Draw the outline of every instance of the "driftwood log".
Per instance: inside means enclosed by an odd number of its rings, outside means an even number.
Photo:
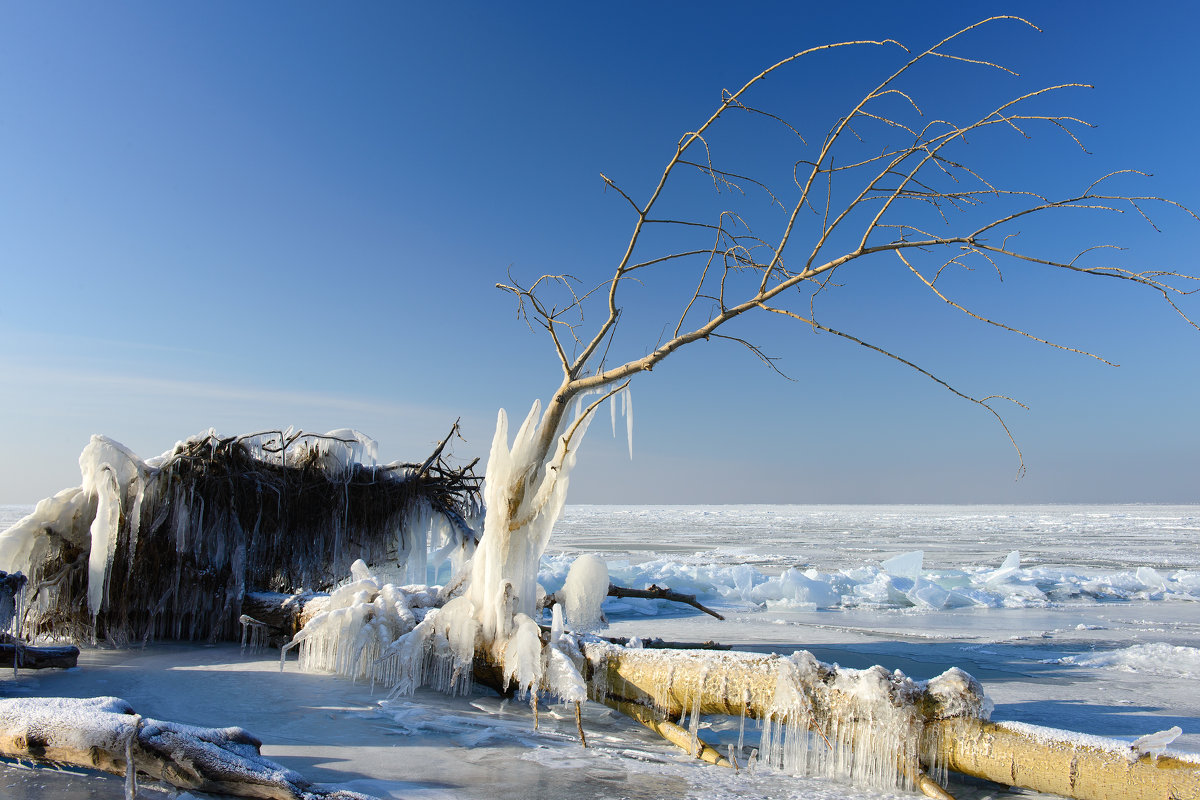
[[[20,669],[72,668],[76,666],[80,652],[78,648],[70,645],[58,646],[31,646],[18,642],[0,640],[0,665],[6,666],[11,664]]]
[[[610,583],[607,596],[621,598],[660,599],[687,604],[719,620],[724,620],[723,616],[717,612],[699,603],[695,595],[677,592],[667,587],[662,587],[653,584],[646,589],[635,589],[618,586]]]
[[[1125,743],[1029,725],[1008,725],[952,713],[936,695],[914,698],[914,707],[924,718],[924,733],[937,743],[937,761],[951,771],[999,783],[1084,800],[1175,800],[1200,797],[1200,763],[1171,756],[1136,752]],[[664,681],[664,654],[651,651],[590,645],[584,647],[590,663],[604,671],[601,681],[592,683],[607,687],[603,700],[638,719],[649,710],[676,719],[687,711],[719,715],[766,718],[774,712],[780,672],[788,658],[778,655],[676,651],[670,654],[670,677]],[[831,695],[819,685],[806,690],[816,719],[828,714],[821,701]],[[812,683],[835,685],[835,671],[823,665]],[[915,775],[918,787],[935,797],[940,790]]]
[[[201,728],[139,717],[125,701],[110,697],[76,699],[48,698],[0,699],[0,757],[66,764],[125,776],[129,787],[138,773],[187,790],[272,800],[375,800],[356,792],[318,790],[299,774],[260,756],[261,741],[241,728]]]

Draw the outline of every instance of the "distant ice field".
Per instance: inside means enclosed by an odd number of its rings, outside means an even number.
[[[556,529],[542,573],[542,585],[554,592],[575,554],[594,551],[605,556],[614,582],[637,588],[656,583],[740,610],[888,609],[947,610],[971,608],[1034,608],[1062,604],[1135,600],[1200,601],[1200,506],[729,506],[568,506]],[[653,613],[647,601],[609,601],[606,610]]]
[[[658,506],[568,505],[556,528],[550,546],[566,552],[627,553],[640,560],[673,553],[675,557],[709,554],[728,561],[778,569],[794,566],[814,567],[824,571],[857,567],[910,551],[923,549],[926,568],[961,568],[1000,562],[1011,550],[1020,550],[1023,563],[1107,570],[1146,566],[1162,569],[1200,569],[1200,505],[1045,505],[1023,506],[916,505],[664,505]]]

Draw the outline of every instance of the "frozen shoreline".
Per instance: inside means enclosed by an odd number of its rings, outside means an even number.
[[[608,601],[612,635],[722,641],[749,650],[789,652],[809,648],[820,659],[855,668],[878,663],[920,679],[957,665],[978,677],[996,704],[994,718],[1129,740],[1177,725],[1184,731],[1171,749],[1200,754],[1200,701],[1192,690],[1200,674],[1200,606],[1185,598],[1136,588],[1127,599],[1073,597],[995,606],[840,605],[824,610],[811,603],[751,602],[721,595],[712,568],[754,567],[767,579],[820,554],[819,575],[878,567],[889,558],[917,548],[927,552],[923,578],[936,571],[1001,570],[1005,551],[1021,545],[1021,572],[1000,576],[1009,582],[1053,562],[1092,575],[1138,574],[1138,568],[1157,564],[1166,575],[1193,571],[1200,556],[1195,528],[1200,506],[1006,507],[983,513],[976,507],[569,507],[551,545],[566,554],[601,550],[612,565],[670,564],[684,591],[705,588],[730,618],[724,623],[687,609],[657,602],[645,607]],[[596,744],[584,752],[575,741],[573,721],[560,727],[543,712],[543,731],[533,732],[529,709],[482,693],[470,698],[448,698],[426,692],[384,707],[384,692],[331,676],[300,674],[292,660],[282,676],[273,655],[243,659],[236,647],[164,644],[133,651],[86,650],[76,671],[0,676],[0,695],[120,695],[145,715],[204,725],[241,725],[264,739],[263,754],[309,777],[389,798],[598,798],[679,796],[711,800],[742,797],[885,798],[889,794],[776,774],[732,775],[690,761],[633,723],[593,705],[586,722]],[[100,779],[0,766],[0,793],[15,800],[118,800],[121,780]],[[993,786],[955,784],[952,791],[963,800],[1011,796]],[[551,583],[565,559],[548,559],[542,582]],[[148,787],[142,797],[165,797]],[[709,732],[723,742],[729,731]]]

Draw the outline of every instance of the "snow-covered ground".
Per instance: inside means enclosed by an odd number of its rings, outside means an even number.
[[[569,506],[552,539],[540,580],[551,592],[561,584],[572,557],[585,552],[601,553],[616,583],[641,587],[653,582],[693,594],[727,616],[726,622],[659,601],[607,600],[611,634],[693,641],[716,640],[754,651],[810,649],[820,659],[856,668],[878,663],[921,680],[956,664],[980,678],[997,707],[992,718],[1032,723],[1129,740],[1178,725],[1184,731],[1172,748],[1200,754],[1200,699],[1193,690],[1200,678],[1200,506],[676,506]],[[0,677],[0,695],[120,695],[144,715],[203,725],[242,725],[264,739],[263,753],[309,777],[389,798],[659,798],[884,798],[892,795],[758,770],[739,774],[692,762],[633,723],[596,706],[586,712],[589,749],[578,747],[572,716],[543,715],[535,732],[529,708],[484,694],[456,699],[426,693],[390,701],[381,690],[331,677],[298,673],[293,660],[282,675],[272,654],[244,657],[235,646],[159,645],[140,651],[87,650],[75,671]],[[2,766],[0,797],[24,800],[119,798],[122,781]],[[951,789],[960,799],[1013,797],[1001,786],[958,782]],[[736,722],[717,722],[706,738],[728,743],[737,739]],[[30,508],[0,507],[1,530]],[[147,787],[142,797],[165,797]]]

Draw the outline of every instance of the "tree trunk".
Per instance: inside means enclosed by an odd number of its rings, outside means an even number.
[[[1200,797],[1200,764],[1167,755],[1154,756],[1136,753],[1126,743],[1052,729],[988,722],[961,705],[955,691],[943,691],[936,678],[918,692],[878,667],[863,671],[837,669],[811,659],[735,652],[641,650],[589,644],[584,647],[592,672],[592,685],[603,690],[601,699],[628,713],[628,704],[672,717],[697,713],[781,720],[788,714],[778,695],[784,680],[798,679],[807,707],[801,718],[827,745],[835,748],[839,733],[844,741],[855,723],[877,726],[879,719],[867,719],[867,711],[847,696],[846,676],[878,671],[878,677],[897,689],[894,700],[905,703],[916,714],[925,756],[910,776],[919,786],[921,769],[936,766],[998,783],[1085,800],[1170,800]],[[968,686],[967,699],[977,690]]]
[[[261,741],[241,728],[203,728],[140,718],[124,700],[108,697],[75,699],[36,698],[0,700],[0,757],[67,764],[126,776],[130,761],[137,772],[184,789],[268,800],[375,800],[355,792],[315,790],[304,777],[260,756]]]
[[[21,643],[3,642],[0,646],[0,665],[14,664],[15,668],[34,669],[57,668],[66,669],[76,667],[79,651],[75,646],[52,646],[40,647],[28,646]]]
[[[946,729],[940,737],[939,753],[948,769],[965,774],[1046,793],[1090,800],[1177,800],[1181,798],[1200,798],[1200,763],[1165,755],[1153,756],[1133,751],[1126,743],[1033,726],[1011,726],[974,720],[948,720],[940,723]]]

